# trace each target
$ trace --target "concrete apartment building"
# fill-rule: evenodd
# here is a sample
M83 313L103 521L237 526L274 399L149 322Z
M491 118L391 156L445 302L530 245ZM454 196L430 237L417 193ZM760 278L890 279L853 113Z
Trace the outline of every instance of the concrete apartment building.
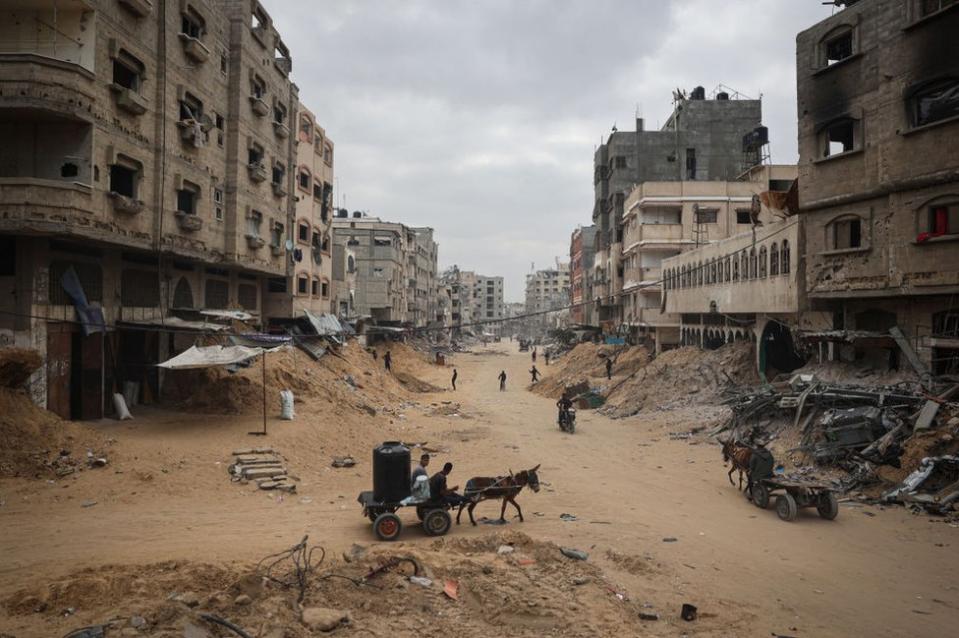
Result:
M758 165L747 171L738 181L648 181L637 186L630 194L626 202L623 260L624 266L623 325L635 340L647 340L658 351L681 344L681 316L663 307L664 266L671 258L701 246L711 248L712 244L752 228L754 219L764 225L782 217L782 206L797 174L796 166Z
M450 326L459 331L464 329L475 334L486 332L500 334L501 323L483 323L490 321L498 321L505 318L504 288L504 278L487 276L471 271L460 270L455 264L443 273L442 284L449 290L450 300Z
M305 309L317 313L327 313L333 311L332 292L333 142L329 139L311 111L301 106L295 120L296 150L294 168L294 219L291 229L293 244L293 275L291 289L285 295L270 295L271 309L277 316L300 316ZM247 217L249 226L248 241L256 236L256 225L261 222L254 217L258 211L252 211Z
M569 319L568 307L570 303L570 264L558 261L556 267L536 271L527 275L526 279L525 300L525 313L539 313L526 319L525 323L529 336L536 336L545 332L548 328L557 327L557 312L562 310L562 317ZM556 311L551 314L547 311Z
M128 380L138 382L153 397L160 396L160 375L150 366L192 343L191 335L157 329L200 317L199 310L243 309L264 325L275 312L288 317L293 271L286 243L293 239L296 137L290 120L299 110L290 54L260 3L250 0L184 0L176 3L141 0L0 0L0 129L6 150L0 158L0 291L0 336L3 342L36 348L49 362L34 385L36 401L66 418L100 418L108 391Z
M483 321L502 320L505 316L504 291L504 278L497 276L493 277L477 274L473 286L473 309L472 313L475 320ZM484 331L496 331L499 327L495 324L484 327Z
M576 324L588 323L590 314L589 310L591 305L588 282L592 274L595 252L596 226L579 227L571 234L570 251L570 299L573 306L570 313L572 322Z
M400 223L384 221L357 211L351 214L341 208L333 219L334 275L334 302L337 313L349 317L370 317L379 323L417 327L424 327L434 322L437 290L436 262L438 254L438 246L433 240L433 230L429 228L410 228Z
M643 119L636 119L636 131L613 131L594 153L594 205L592 220L596 227L595 258L589 298L596 300L595 317L587 317L588 321L612 331L623 321L621 297L624 277L622 258L626 199L635 185L650 181L731 181L761 160L760 153L768 135L761 123L761 100L740 99L739 95L719 90L708 100L703 87L695 87L688 97L680 94L674 95L674 109L664 126L658 131L645 131Z
M812 309L828 313L839 336L829 336L833 355L888 361L897 354L889 338L880 349L864 338L886 335L891 326L899 326L926 365L938 372L959 371L959 96L959 4L946 0L889 2L861 0L799 34L797 42L799 137L799 203L805 227L806 291Z

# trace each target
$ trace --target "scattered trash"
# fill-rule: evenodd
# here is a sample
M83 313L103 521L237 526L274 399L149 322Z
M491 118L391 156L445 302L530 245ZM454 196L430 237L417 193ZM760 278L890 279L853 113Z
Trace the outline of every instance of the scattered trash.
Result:
M502 545L498 547L497 552L498 555L503 555L512 554L515 550L514 546L508 545Z
M638 617L642 620L647 621L658 621L660 616L656 613L644 612L640 612Z
M99 503L95 500L85 500L81 503L81 507L86 508L92 507L98 504Z
M288 390L283 390L280 392L281 404L281 420L291 421L295 419L294 404L294 396L292 391Z
M458 600L458 595L459 585L457 581L453 580L446 580L444 586L443 593L450 599L455 601Z
M951 509L954 503L959 502L959 456L943 456L922 459L919 467L896 488L885 493L882 498L885 502L897 502L905 504L915 504L932 513L941 514Z
M581 550L571 548L561 547L560 550L563 555L569 558L576 560L580 560L584 561L588 559L588 553Z
M682 619L688 622L694 621L696 619L698 610L696 606L688 603L683 603L681 611L681 615Z
M332 467L337 468L347 468L356 466L356 461L353 457L349 456L343 456L341 457L333 457L332 462Z
M432 580L428 578L419 576L410 576L409 581L414 584L418 585L425 588L430 588L432 585Z
M569 522L578 520L578 518L574 515L566 513L562 513L559 518L564 521Z
M661 542L667 543L671 543L676 542L679 540L677 538L673 537L664 537Z
M64 636L64 638L105 638L105 625L98 625L96 626L90 626L72 631Z

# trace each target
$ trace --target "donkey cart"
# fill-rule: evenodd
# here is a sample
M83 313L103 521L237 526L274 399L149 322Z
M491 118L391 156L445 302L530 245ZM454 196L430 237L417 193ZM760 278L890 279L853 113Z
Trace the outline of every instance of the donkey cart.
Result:
M418 517L421 521L425 533L430 536L443 536L449 531L452 521L447 504L439 502L406 503L400 502L384 502L375 500L373 491L364 491L359 494L358 501L363 507L363 513L373 524L374 533L381 541L393 541L397 539L402 531L403 524L396 512L400 509L406 507L415 507Z
M815 507L822 518L833 521L838 514L838 502L832 488L826 484L786 477L771 477L760 480L752 486L753 503L762 510L767 508L773 496L775 496L775 506L777 514L781 520L789 522L797 518L799 509Z

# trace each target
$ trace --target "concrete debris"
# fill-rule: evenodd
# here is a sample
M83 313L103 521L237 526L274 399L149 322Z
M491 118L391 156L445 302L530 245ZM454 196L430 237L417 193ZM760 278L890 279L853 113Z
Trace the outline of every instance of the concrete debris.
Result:
M234 482L254 481L259 489L281 491L292 493L296 493L296 485L290 481L295 480L289 473L282 458L270 448L255 448L234 451L234 462L228 466L228 470Z
M908 505L914 504L931 513L944 514L956 509L959 504L959 456L943 456L923 459L918 469L911 474L896 488L885 493L882 498L887 502L896 502Z

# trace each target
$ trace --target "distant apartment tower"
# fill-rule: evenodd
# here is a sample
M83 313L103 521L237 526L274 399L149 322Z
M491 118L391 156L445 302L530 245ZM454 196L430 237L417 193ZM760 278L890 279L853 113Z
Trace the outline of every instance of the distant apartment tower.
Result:
M899 353L887 331L898 325L932 372L959 372L959 138L959 4L945 0L889 2L861 0L799 34L797 42L799 137L799 205L805 222L806 288L812 308L830 314L830 330L814 338L828 340L832 354L846 358L868 358L884 364Z
M407 321L407 230L402 224L386 221L357 212L348 217L344 208L333 221L334 241L353 257L355 281L353 295L353 311L359 317L370 317L377 322L399 325Z
M570 269L568 263L560 263L554 268L539 270L527 275L526 282L525 307L527 313L536 313L551 310L556 310L568 306L570 301Z
M592 306L588 286L589 278L592 274L595 251L594 245L597 228L592 226L580 227L572 232L570 248L570 284L571 318L573 323L580 324L591 324L595 319L592 315Z
M762 147L768 136L761 124L761 102L719 90L708 100L703 87L695 87L688 97L681 94L674 95L674 109L664 126L659 131L645 131L643 119L636 119L636 131L613 131L594 153L594 204L592 220L596 226L595 255L590 294L596 305L598 321L608 329L616 328L623 318L621 300L624 272L622 257L626 197L635 185L648 181L721 181L734 180L747 169L760 162Z
M294 232L297 155L316 151L297 135L298 90L291 80L292 58L270 17L259 2L223 1L80 0L55 2L0 1L0 132L4 141L0 161L0 336L4 342L37 348L48 363L33 382L34 399L65 418L99 418L111 410L108 393L128 380L146 386L145 395L162 397L162 378L152 366L193 343L189 329L201 325L202 312L242 311L251 314L251 323L265 325L292 312L295 265L310 259L314 229L324 232L313 205L302 214L312 223L303 249ZM326 276L321 263L309 265L309 278ZM319 171L327 182L333 156ZM182 327L175 335L165 328L173 323ZM288 245L302 251L299 262Z

